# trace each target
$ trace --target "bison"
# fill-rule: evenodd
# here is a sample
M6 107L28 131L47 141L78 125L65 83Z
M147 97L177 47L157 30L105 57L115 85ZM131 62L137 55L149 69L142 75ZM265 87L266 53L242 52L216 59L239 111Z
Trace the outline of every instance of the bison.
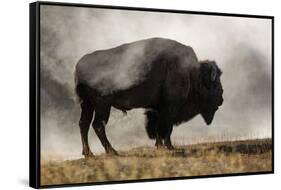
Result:
M192 48L173 40L161 38L151 38L130 43L124 44L114 48L105 50L100 50L83 56L76 65L75 70L75 89L80 101L81 113L79 124L83 148L82 153L85 157L93 155L89 147L88 140L88 133L91 122L94 129L107 154L117 154L117 152L112 146L107 138L105 131L105 127L109 119L111 106L124 112L136 108L143 108L147 119L146 128L149 138L156 139L156 147L165 147L169 149L174 149L170 139L173 128L173 125L178 125L191 119L200 113L208 126L212 121L216 112L223 102L223 90L220 78L222 72L214 61L198 61L196 54ZM93 115L94 113L94 119L92 123Z

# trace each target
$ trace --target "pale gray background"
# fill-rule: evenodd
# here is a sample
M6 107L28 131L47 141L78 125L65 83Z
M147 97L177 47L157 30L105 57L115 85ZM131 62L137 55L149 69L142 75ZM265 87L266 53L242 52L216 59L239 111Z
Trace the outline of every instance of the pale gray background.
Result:
M212 16L184 14L161 13L113 10L66 7L42 6L41 11L41 113L41 145L43 154L56 154L68 157L81 155L81 145L78 125L79 115L79 104L75 101L73 75L73 67L81 56L94 50L110 48L125 43L151 37L161 37L170 38L193 47L199 59L214 59L223 71L222 80L224 91L224 104L217 113L211 126L206 126L200 115L190 122L175 128L172 137L173 141L177 144L196 143L206 141L233 140L239 139L271 137L271 20L247 18ZM141 109L129 112L125 118L121 112L113 109L111 117L107 127L108 136L114 146L117 150L146 145L153 146L154 142L148 139L144 130L144 118ZM92 149L95 153L104 151L92 130L90 130L90 140Z

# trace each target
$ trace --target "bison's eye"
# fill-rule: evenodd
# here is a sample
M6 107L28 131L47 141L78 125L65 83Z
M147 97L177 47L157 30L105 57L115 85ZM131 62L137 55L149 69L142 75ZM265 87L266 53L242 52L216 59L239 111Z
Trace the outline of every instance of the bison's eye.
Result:
M215 80L212 81L212 82L215 86L217 84L219 80L217 76L215 79Z
M212 85L214 89L217 89L219 86L219 79L215 79L217 80L213 81Z

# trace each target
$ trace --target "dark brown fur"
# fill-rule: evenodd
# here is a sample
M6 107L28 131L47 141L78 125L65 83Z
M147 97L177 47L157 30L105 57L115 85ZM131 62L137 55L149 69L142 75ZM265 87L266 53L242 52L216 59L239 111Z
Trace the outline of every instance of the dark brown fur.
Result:
M78 62L75 73L76 91L81 103L81 117L79 122L83 147L83 153L86 157L92 155L88 143L88 134L89 126L92 120L94 111L95 115L92 125L96 133L107 153L117 154L107 139L104 128L109 118L111 105L112 106L124 112L131 109L140 108L147 109L146 114L147 118L146 129L149 137L156 140L156 146L159 147L165 145L169 150L173 148L170 138L174 124L178 125L191 119L198 114L202 115L207 124L211 123L216 111L223 101L222 96L223 91L220 80L221 72L214 61L205 61L199 62L192 48L171 40L159 38L152 38L127 44L111 49L90 54L85 56ZM131 48L137 47L140 43L143 48L143 52L141 57L132 58L133 61L138 61L139 72L144 73L142 78L127 88L119 89L113 86L112 90L102 87L108 87L115 83L109 79L105 79L98 83L91 82L91 71L87 68L95 68L95 73L99 75L98 69L103 73L103 65L119 64L123 63L116 63L120 56L134 56L126 53ZM105 54L109 58L104 58ZM100 56L100 52L104 55Z

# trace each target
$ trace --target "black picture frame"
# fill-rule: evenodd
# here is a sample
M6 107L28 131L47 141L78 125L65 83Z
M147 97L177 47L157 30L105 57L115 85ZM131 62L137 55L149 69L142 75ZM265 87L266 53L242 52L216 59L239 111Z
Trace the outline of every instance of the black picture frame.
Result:
M269 174L274 174L274 16L259 15L239 14L229 13L207 12L195 11L162 9L150 8L114 6L71 3L49 2L39 2L30 3L29 13L30 17L29 16L30 54L30 75L29 82L30 88L29 95L29 119L30 123L29 130L29 185L34 188L47 188L58 187L81 186L88 185L111 184L121 183L144 182L153 181L186 179L215 177L238 176L246 175ZM49 5L71 7L79 7L96 8L126 10L153 12L178 13L185 14L204 15L227 16L235 17L256 18L267 19L271 20L272 40L271 38L272 50L271 54L272 60L271 67L272 79L271 77L272 85L272 95L271 99L272 109L272 149L272 171L256 172L221 174L198 176L189 176L165 178L149 179L133 180L101 182L85 183L55 185L41 185L40 180L40 107L40 5Z

